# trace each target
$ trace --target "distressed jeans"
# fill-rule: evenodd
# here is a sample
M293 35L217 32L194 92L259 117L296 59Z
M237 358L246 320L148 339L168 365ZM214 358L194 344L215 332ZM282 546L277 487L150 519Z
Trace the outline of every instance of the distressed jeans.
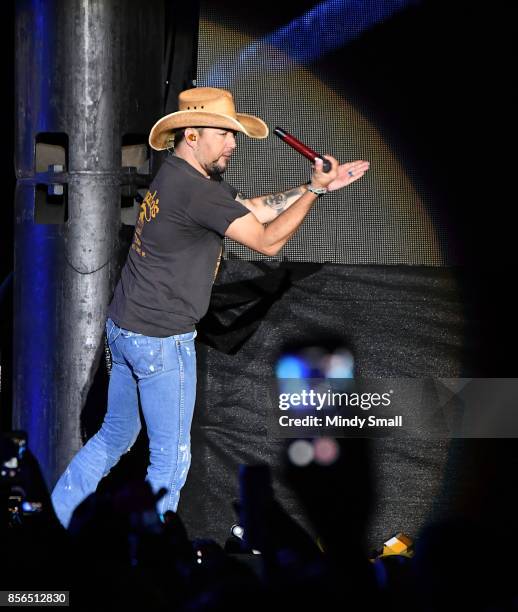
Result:
M168 492L157 502L157 511L161 520L167 510L177 511L180 491L186 480L191 461L190 432L196 395L196 355L194 341L197 331L162 338L147 336L120 328L108 317L106 324L107 338L112 357L112 366L109 383L107 411L101 428L76 454L56 484L50 497L59 520L67 529L74 510L79 503L96 490L99 482L118 462L122 454L128 452L136 440L141 428L138 403L138 392L149 439L149 462L146 479L156 494L164 486Z

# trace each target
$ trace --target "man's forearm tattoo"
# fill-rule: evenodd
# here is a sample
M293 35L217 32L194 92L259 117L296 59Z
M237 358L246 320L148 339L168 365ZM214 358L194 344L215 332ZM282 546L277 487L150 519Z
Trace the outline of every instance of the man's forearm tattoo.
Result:
M261 202L275 211L277 215L278 215L285 210L305 192L301 187L297 187L288 191L271 194L262 198L261 197Z

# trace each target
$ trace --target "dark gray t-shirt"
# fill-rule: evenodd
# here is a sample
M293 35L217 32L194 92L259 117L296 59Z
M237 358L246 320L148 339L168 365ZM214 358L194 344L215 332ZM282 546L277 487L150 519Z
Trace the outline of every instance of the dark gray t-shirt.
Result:
M151 184L140 209L130 250L107 314L119 326L144 335L163 337L192 331L208 309L211 291L221 255L224 234L231 222L250 211L234 199L238 191L222 179L219 181L207 178L184 160L174 155L165 159Z

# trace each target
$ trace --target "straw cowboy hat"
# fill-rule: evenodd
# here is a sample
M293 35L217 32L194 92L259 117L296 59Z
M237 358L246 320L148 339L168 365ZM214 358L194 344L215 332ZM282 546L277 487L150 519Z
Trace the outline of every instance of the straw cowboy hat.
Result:
M152 127L149 137L149 145L156 150L163 150L173 145L173 132L179 128L194 127L211 127L222 128L239 131L252 138L261 139L266 138L269 133L268 126L260 119L249 114L236 113L232 94L227 90L209 87L198 87L180 92L178 99L179 111L164 116Z

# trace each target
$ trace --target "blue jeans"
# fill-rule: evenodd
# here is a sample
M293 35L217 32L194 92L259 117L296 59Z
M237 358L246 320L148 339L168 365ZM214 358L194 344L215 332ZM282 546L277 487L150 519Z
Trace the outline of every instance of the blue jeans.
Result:
M77 453L61 476L50 495L58 518L66 528L77 505L96 490L98 483L133 445L141 428L138 404L138 390L149 439L150 460L146 478L155 493L164 486L168 492L157 503L156 508L161 520L167 510L177 511L180 490L185 483L191 462L190 433L196 395L196 356L194 340L197 331L162 338L147 336L120 328L108 317L106 324L106 331L112 358L112 366L109 384L107 411L101 428Z

